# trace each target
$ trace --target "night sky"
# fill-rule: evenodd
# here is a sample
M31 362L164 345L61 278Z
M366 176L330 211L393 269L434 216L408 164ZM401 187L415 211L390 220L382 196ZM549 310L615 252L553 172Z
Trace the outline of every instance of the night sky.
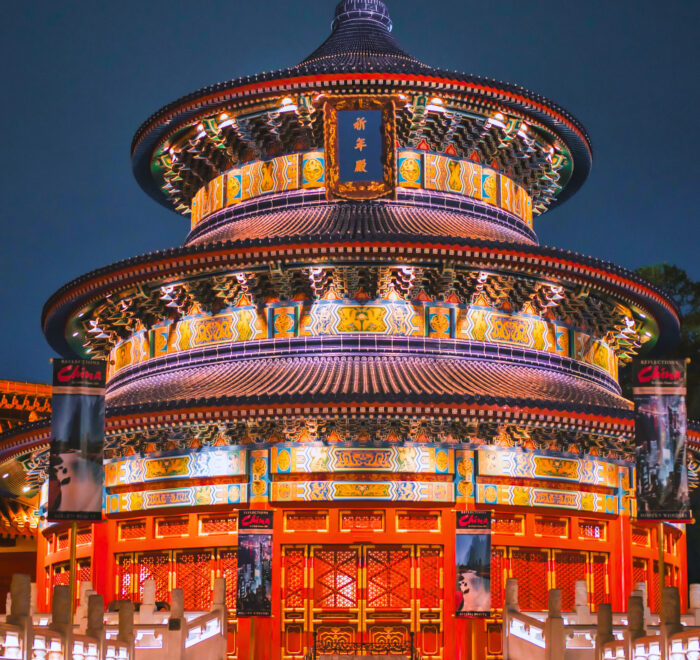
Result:
M42 304L61 285L85 272L123 258L182 243L189 221L164 209L142 193L130 174L129 147L134 131L152 113L170 101L210 83L296 64L327 37L335 3L268 0L263 2L215 1L200 3L158 0L110 2L49 1L5 3L0 21L2 151L0 269L0 378L48 382L50 352L39 325ZM700 2L677 0L535 0L447 1L389 0L395 35L404 49L428 64L517 83L541 93L568 109L586 125L593 142L595 167L585 186L571 201L535 222L541 242L611 260L630 268L667 261L681 266L700 279L697 170L699 89L697 83L699 48L695 30L700 21Z

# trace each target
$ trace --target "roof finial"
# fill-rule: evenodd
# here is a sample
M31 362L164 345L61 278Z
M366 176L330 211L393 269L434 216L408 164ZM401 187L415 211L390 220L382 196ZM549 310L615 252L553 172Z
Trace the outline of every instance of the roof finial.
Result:
M338 4L335 11L335 16L332 25L333 30L343 23L354 20L371 20L384 26L388 31L392 31L392 24L387 7L381 0L341 0Z

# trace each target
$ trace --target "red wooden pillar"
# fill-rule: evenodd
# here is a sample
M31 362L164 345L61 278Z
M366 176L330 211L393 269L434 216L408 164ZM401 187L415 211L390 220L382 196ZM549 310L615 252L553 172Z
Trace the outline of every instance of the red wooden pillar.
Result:
M50 612L50 605L48 596L50 588L49 579L47 575L47 555L49 551L48 541L43 533L39 532L37 535L36 575L37 595L37 606L40 612Z
M105 606L115 598L114 593L114 558L110 551L110 539L109 526L107 521L94 523L92 527L92 536L93 540L91 561L92 585L93 590L104 596Z
M611 534L611 554L609 566L609 573L611 584L611 597L613 611L623 612L627 610L627 599L633 589L632 564L631 550L632 544L631 526L629 517L625 515L619 515L610 526Z

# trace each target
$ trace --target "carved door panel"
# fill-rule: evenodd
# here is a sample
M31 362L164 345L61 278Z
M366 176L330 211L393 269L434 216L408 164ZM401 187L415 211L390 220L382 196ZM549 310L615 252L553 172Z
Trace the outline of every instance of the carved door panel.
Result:
M414 598L414 546L377 545L363 547L363 583L364 589L363 618L361 622L362 636L361 641L381 645L403 644L409 640L412 627Z
M420 651L422 658L435 660L443 658L444 636L443 620L444 616L444 600L445 594L444 581L443 546L416 546L417 565L415 583L417 587L414 601L415 641Z
M324 642L353 644L361 641L363 601L360 597L360 561L362 548L358 546L311 546L310 584L311 628L316 634L319 645Z

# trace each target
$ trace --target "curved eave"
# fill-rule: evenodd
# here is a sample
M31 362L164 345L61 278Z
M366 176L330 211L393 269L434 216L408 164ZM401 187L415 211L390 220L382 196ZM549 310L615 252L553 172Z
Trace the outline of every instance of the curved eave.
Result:
M132 143L132 168L139 185L156 201L167 208L173 208L152 176L151 167L154 152L161 141L175 130L198 115L211 113L231 102L278 94L287 94L305 91L326 91L331 93L358 83L365 85L372 83L402 91L410 88L416 91L457 94L486 105L490 104L530 116L556 134L567 144L574 162L572 176L550 208L562 203L576 192L587 178L592 166L592 147L583 125L567 111L542 96L515 85L469 75L435 69L432 75L393 72L349 73L341 71L334 73L315 73L311 70L308 75L300 75L298 70L288 69L258 76L245 77L204 88L168 104L149 118L137 131Z
M411 258L419 260L449 259L482 268L506 270L588 285L648 310L656 320L660 329L660 338L654 350L660 351L675 344L680 332L678 309L672 299L663 292L630 271L603 261L552 248L474 240L456 240L421 244L385 240L350 244L328 240L314 244L289 242L282 245L261 244L258 240L254 246L243 246L231 242L180 247L127 259L91 272L65 285L48 300L42 312L42 327L50 344L58 353L67 357L76 357L65 337L66 323L80 308L104 295L150 280L173 280L228 268L248 267L252 264L273 260L287 262L331 259L342 260L351 258L393 260Z

